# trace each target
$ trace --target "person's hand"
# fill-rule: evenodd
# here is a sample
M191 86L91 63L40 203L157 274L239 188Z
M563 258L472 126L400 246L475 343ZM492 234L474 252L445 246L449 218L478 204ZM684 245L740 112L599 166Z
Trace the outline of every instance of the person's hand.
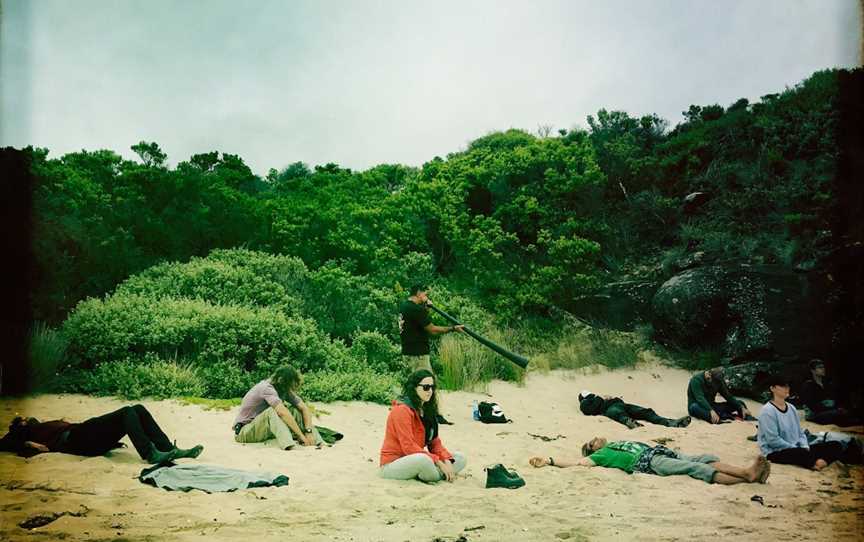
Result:
M741 411L742 417L743 418L747 418L745 417L750 416L750 412L749 411L746 407L742 407Z
M458 325L452 326L452 331L459 332L461 333L464 332L464 325L460 325L462 324Z
M42 444L36 442L30 441L25 441L25 446L32 448L40 452L50 452L50 449L46 446Z
M314 439L313 434L309 433L305 433L302 435L302 439L301 444L305 446L313 446L315 443Z
M541 468L549 465L549 457L533 457L529 459L529 464L536 468Z
M453 482L456 476L452 464L449 460L445 461L438 461L437 464L438 467L444 475L445 479L449 482Z
M711 410L710 413L711 424L718 424L720 421L720 417L715 410Z

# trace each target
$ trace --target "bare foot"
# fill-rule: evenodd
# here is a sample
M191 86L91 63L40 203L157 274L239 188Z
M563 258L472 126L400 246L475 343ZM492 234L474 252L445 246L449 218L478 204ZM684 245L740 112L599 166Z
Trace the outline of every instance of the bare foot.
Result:
M813 469L817 471L821 471L823 469L828 465L826 461L822 459L817 459L815 463L814 464Z
M749 466L745 469L746 481L751 483L758 480L762 470L762 465L758 458Z
M765 457L760 455L757 459L760 468L759 475L756 481L765 484L770 474L770 470L771 464Z

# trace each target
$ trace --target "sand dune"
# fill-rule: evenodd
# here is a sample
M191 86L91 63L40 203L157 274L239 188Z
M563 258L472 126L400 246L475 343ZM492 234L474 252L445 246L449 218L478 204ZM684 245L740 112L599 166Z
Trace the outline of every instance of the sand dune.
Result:
M141 484L136 477L144 466L130 446L103 457L87 458L51 453L27 459L0 453L0 540L247 540L353 541L511 540L712 540L859 540L864 529L864 468L835 465L821 473L775 464L768 484L710 485L685 477L661 477L603 469L532 469L526 462L531 455L578 456L581 443L595 435L634 440L670 439L665 445L693 453L712 452L731 463L748 464L758 453L756 444L745 439L754 432L754 424L743 422L714 426L696 421L684 430L650 425L633 430L601 417L585 417L578 412L577 392L584 388L625 397L628 401L652 407L666 417L684 416L687 372L656 365L645 365L633 371L563 372L530 376L524 387L494 381L487 392L515 422L507 425L484 425L471 419L471 402L488 398L486 393L443 393L443 410L456 425L441 428L446 447L467 453L469 462L463 476L453 484L386 481L378 478L378 453L387 414L386 406L352 402L315 405L322 413L319 423L344 432L345 440L328 449L301 449L285 452L269 444L242 445L234 443L230 429L234 412L210 411L172 401L142 401L178 445L203 444L206 448L198 462L234 467L282 472L291 478L290 486L218 494L167 492ZM128 402L83 396L51 395L0 402L0 426L5 427L17 412L47 420L65 416L76 421L112 410ZM518 490L484 489L484 466L500 462L517 469L528 485ZM31 517L61 515L44 526L28 530L18 525ZM764 506L749 500L756 493L764 498ZM748 402L756 414L760 405Z

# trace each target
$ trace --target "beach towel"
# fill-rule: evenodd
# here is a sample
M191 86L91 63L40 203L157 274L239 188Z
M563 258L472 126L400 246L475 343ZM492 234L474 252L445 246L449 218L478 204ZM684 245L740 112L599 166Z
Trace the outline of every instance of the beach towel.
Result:
M172 491L177 490L186 492L196 488L207 493L218 492L230 492L235 490L274 486L279 487L288 485L290 479L285 475L271 472L251 471L246 471L213 465L168 463L162 465L158 465L142 470L139 476L139 481L146 484Z

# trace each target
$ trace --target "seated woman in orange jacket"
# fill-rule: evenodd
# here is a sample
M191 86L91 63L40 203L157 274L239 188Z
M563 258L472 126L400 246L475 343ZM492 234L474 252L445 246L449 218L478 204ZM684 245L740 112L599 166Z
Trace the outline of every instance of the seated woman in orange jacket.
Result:
M387 421L385 436L380 455L381 476L388 479L407 480L418 478L425 482L435 482L445 479L451 483L466 464L466 457L458 452L450 453L443 445L438 435L436 383L433 373L425 369L420 369L412 374L404 384L402 397L393 402Z

